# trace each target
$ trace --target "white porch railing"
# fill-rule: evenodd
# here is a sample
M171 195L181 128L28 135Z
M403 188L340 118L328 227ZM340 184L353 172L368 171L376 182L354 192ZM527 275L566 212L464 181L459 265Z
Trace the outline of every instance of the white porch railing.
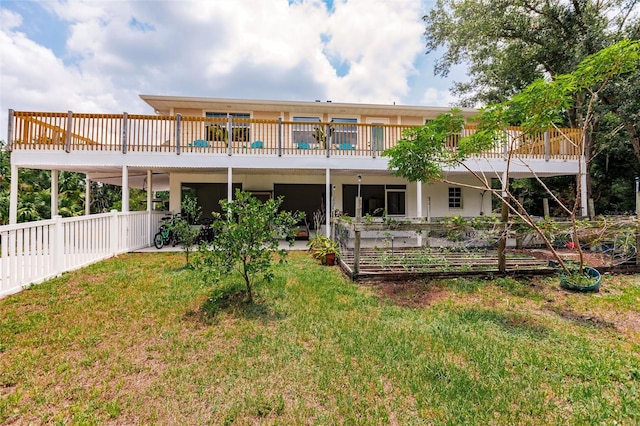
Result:
M11 225L0 226L0 297L21 291L26 286L38 283L61 274L122 253L150 246L163 212L135 212L123 213L115 212L69 218L58 217L48 220Z

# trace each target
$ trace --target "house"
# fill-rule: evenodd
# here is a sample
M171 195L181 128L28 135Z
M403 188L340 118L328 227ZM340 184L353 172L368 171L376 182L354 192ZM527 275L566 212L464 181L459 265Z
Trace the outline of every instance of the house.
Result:
M188 192L196 196L205 216L220 209L218 200L231 197L236 187L262 198L283 197L283 209L305 211L310 221L313 211L320 210L355 215L355 196L362 195L363 214L429 218L452 216L477 216L491 211L491 199L481 191L455 185L412 183L392 175L388 168L388 158L380 156L383 151L397 143L404 128L420 125L449 109L436 107L325 102L276 101L142 95L141 99L155 111L156 115L23 112L10 110L8 147L12 152L12 169L31 168L83 172L89 180L149 190L148 205L155 190L170 190L170 211L179 211L182 193ZM570 129L552 129L538 137L503 146L478 158L470 159L467 165L473 171L497 177L505 172L507 149L525 161L512 162L509 173L513 177L572 175L580 173L579 162L584 160L570 139L560 136L560 131L577 138L580 132ZM449 177L463 183L475 182L467 169L455 168L447 171ZM10 223L16 222L18 184L16 179L11 186ZM57 191L52 191L52 215L57 213ZM129 211L128 191L123 191L123 211ZM517 135L518 128L507 129L505 141ZM464 109L463 115L471 121L476 110ZM462 135L475 130L470 123L460 130ZM57 174L52 172L52 187L57 188ZM455 150L455 137L450 146Z

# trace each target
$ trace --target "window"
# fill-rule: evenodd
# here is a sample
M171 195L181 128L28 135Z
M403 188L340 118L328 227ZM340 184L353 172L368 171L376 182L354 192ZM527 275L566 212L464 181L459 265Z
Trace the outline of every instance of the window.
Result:
M384 151L384 128L380 126L374 125L371 128L371 142L372 150L377 151Z
M332 144L340 146L345 146L349 145L354 148L357 144L357 137L358 129L356 125L358 119L352 118L331 118Z
M406 213L405 207L406 203L405 190L394 189L390 189L388 185L386 193L386 206L387 214L390 215L404 216Z
M206 126L206 130L207 140L212 141L227 141L227 121L231 120L232 141L237 142L246 142L250 140L250 125L249 121L250 117L249 113L206 112L206 118L215 118L214 123L211 123Z
M382 216L386 213L387 215L400 216L406 215L406 185L361 185L362 209L362 214L378 217ZM343 211L350 216L355 217L355 199L357 195L358 185L345 185L343 187Z
M389 124L389 118L383 117L367 117L365 122L371 126L369 130L370 134L370 143L372 151L384 151L385 147L385 142L387 129L385 126Z
M292 138L294 147L305 149L309 149L312 145L318 144L322 148L324 148L326 139L324 136L324 132L320 124L314 124L321 121L319 117L298 117L294 116L292 121L295 123L292 127Z
M448 187L448 204L450 209L462 209L462 189L458 187Z

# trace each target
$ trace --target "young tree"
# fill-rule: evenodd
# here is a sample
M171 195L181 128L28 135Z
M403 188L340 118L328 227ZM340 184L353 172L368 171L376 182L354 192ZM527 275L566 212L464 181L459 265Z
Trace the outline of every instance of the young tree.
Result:
M247 301L251 302L253 298L252 288L254 279L261 274L265 280L269 281L273 276L270 270L274 253L278 254L281 261L286 255L286 250L279 250L279 240L290 236L290 245L293 244L294 231L296 223L303 218L303 213L299 212L293 213L279 210L283 198L270 199L263 203L249 193L237 190L233 201L221 200L222 211L226 212L225 217L214 213L214 221L212 225L216 232L216 237L213 247L201 246L199 251L200 255L200 265L216 273L216 279L220 278L222 273L229 273L234 270L240 273L244 281L246 288Z
M560 257L543 231L523 208L516 196L509 188L509 174L511 165L516 162L527 168L526 155L521 157L516 149L525 138L534 136L560 122L567 110L572 107L576 91L589 93L580 139L574 152L584 154L584 136L589 130L592 115L600 94L614 77L635 72L640 68L640 42L626 40L606 48L582 61L573 72L557 76L554 80L539 79L507 101L489 106L477 116L478 130L470 136L461 138L455 150L450 150L448 138L458 133L464 122L462 115L456 111L442 116L420 128L407 130L402 141L382 155L390 156L389 169L395 169L396 174L412 181L440 181L491 192L503 202L503 221L507 216L508 211L519 217L537 232L552 252L566 273L570 273L566 264ZM521 126L521 138L513 138L508 150L505 172L491 175L477 173L467 163L505 141L504 129L513 124ZM576 185L576 192L573 205L568 207L542 182L533 169L528 168L535 178L571 219L573 234L577 235L577 217L579 213L581 190L580 184ZM463 167L476 178L478 185L470 185L448 180L442 171L455 167ZM498 189L492 187L491 178L501 179L502 187ZM581 271L583 263L582 252L578 244ZM578 175L582 173L583 163L579 161ZM567 136L568 143L573 143Z
M173 225L171 227L171 231L174 233L177 240L182 245L186 258L186 266L189 266L189 254L196 242L196 240L199 234L199 229L191 225L198 223L201 216L201 209L198 205L196 199L191 197L186 197L182 202L180 216L175 218Z

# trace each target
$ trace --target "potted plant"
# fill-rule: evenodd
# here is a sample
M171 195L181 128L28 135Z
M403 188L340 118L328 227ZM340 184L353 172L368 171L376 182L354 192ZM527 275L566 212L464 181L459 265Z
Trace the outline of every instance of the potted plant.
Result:
M334 265L336 261L341 255L338 243L323 235L317 235L309 239L307 245L314 258L319 259L323 265Z
M315 141L322 149L326 149L326 141L327 139L324 130L320 127L315 127L313 133L313 137Z
M565 289L582 292L598 292L600 288L601 276L600 272L592 267L584 266L582 269L582 273L580 273L579 268L570 268L571 273L567 275L563 273L561 276L560 286Z

